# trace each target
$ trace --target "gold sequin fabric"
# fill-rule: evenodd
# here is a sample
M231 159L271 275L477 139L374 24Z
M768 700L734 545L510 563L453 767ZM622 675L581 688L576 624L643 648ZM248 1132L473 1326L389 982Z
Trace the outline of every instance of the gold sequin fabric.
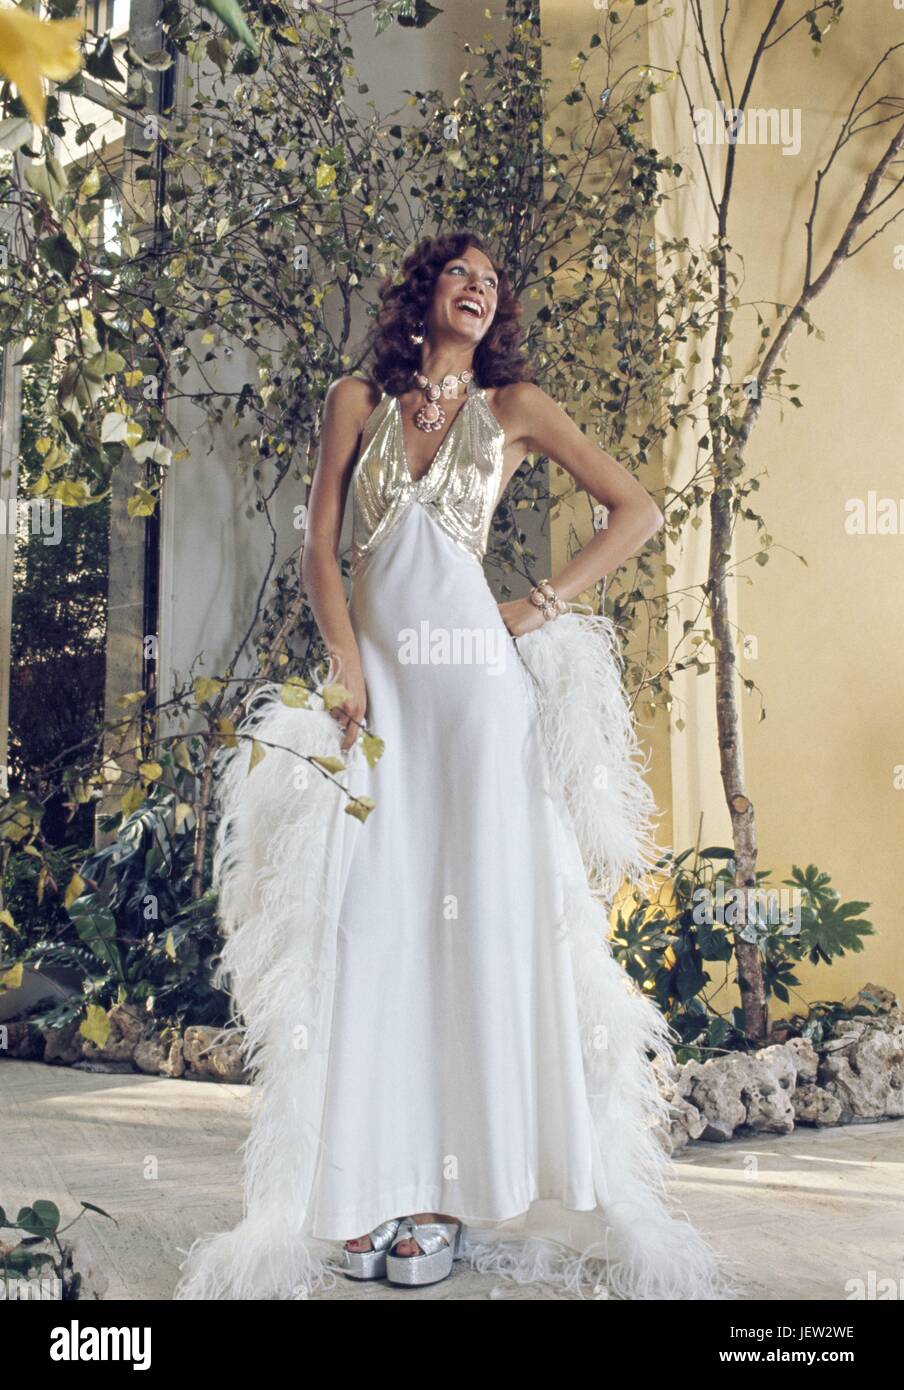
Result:
M412 482L405 449L400 399L385 393L365 424L359 456L352 478L353 514L352 574L356 576L414 503L423 506L445 533L480 561L485 553L492 516L498 503L505 435L487 402L484 389L471 385L425 476Z

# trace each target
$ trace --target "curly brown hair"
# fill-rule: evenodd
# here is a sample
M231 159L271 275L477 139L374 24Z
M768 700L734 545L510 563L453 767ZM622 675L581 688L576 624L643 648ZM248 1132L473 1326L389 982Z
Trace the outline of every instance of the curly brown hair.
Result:
M420 346L410 340L426 317L438 277L444 265L461 255L468 246L476 247L490 259L498 279L496 312L489 330L478 346L472 364L479 387L499 386L533 378L532 366L519 350L523 335L519 322L523 308L511 290L504 266L500 265L483 239L472 231L462 230L421 240L402 260L402 281L387 276L379 290L381 305L365 350L373 380L390 395L398 396L411 389L413 373L420 368Z

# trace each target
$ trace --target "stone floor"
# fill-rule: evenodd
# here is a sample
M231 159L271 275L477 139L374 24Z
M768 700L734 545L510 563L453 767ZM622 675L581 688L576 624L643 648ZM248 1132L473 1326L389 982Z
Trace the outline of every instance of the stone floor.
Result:
M0 1204L11 1212L39 1197L56 1201L66 1221L77 1213L80 1198L97 1204L115 1217L117 1225L89 1212L79 1223L109 1281L106 1298L170 1299L183 1252L197 1234L232 1227L241 1212L239 1146L247 1132L250 1093L248 1087L95 1072L6 1059L0 1063ZM676 1159L675 1199L717 1247L742 1263L750 1297L777 1300L843 1300L847 1279L895 1279L904 1297L904 1120L713 1145L694 1145ZM330 1297L483 1300L494 1298L548 1299L555 1296L542 1286L516 1290L458 1266L453 1277L429 1290L400 1290L381 1283L360 1284L344 1280Z

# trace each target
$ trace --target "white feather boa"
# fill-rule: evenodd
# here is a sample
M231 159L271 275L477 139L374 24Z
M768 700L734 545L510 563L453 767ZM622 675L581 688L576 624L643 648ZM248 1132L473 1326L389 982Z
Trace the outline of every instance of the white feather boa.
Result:
M643 884L663 851L655 843L653 831L657 812L653 795L644 779L647 768L638 743L622 680L622 663L617 635L610 618L572 610L517 640L518 650L534 682L535 702L550 763L579 843L589 882L610 901L625 880Z
M261 690L241 727L238 747L222 754L214 873L225 943L214 979L231 990L236 1023L244 1023L243 1053L254 1078L252 1126L243 1148L244 1215L233 1231L198 1237L186 1253L175 1297L181 1299L304 1299L332 1288L339 1268L337 1246L311 1237L306 1221L318 1155L336 962L336 924L356 838L368 829L344 811L346 797L299 756L337 753L338 727L324 710L288 708L272 685ZM643 767L622 685L616 637L609 619L571 611L516 642L531 677L553 779L559 789L560 851L566 864L578 838L580 881L570 882L564 907L576 987L585 1074L596 1139L594 1182L600 1203L579 1250L523 1229L470 1230L465 1251L473 1266L520 1283L546 1281L578 1297L604 1297L692 1299L735 1297L726 1266L691 1225L669 1210L666 1188L671 1166L663 1141L668 1110L649 1053L671 1067L670 1029L655 1004L638 990L610 954L604 907L625 877L637 880L650 870L659 852L652 839L653 798L642 778ZM342 776L348 791L359 796L368 784L363 757L355 747ZM269 750L249 774L249 739L253 736Z

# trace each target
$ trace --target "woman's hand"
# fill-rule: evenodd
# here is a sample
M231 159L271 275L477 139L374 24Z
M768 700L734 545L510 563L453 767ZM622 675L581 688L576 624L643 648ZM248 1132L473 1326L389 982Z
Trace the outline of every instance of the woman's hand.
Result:
M542 626L545 620L540 610L526 598L500 603L498 606L501 617L511 635L516 638L521 636Z
M332 652L327 684L339 683L349 691L349 698L331 710L330 714L344 731L340 750L347 752L357 739L366 713L368 696L360 660L357 655L341 655Z

